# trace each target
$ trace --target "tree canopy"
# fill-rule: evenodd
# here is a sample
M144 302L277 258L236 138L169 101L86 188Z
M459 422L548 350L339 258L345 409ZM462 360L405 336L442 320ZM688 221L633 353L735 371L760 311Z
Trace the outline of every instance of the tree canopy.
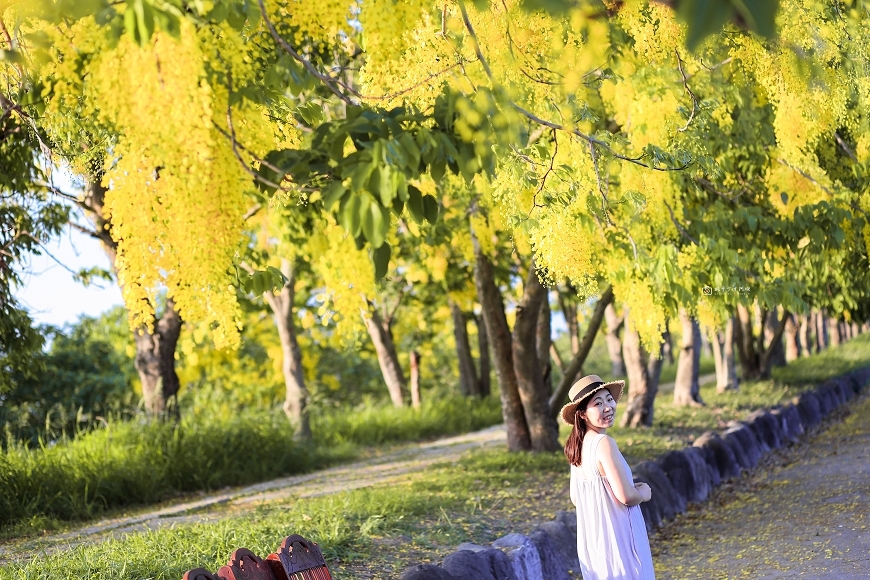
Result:
M870 147L867 7L861 2L667 2L455 1L287 2L147 0L13 2L3 13L7 47L2 65L8 99L74 171L102 179L118 254L118 275L134 327L147 322L163 285L185 319L204 324L219 346L236 346L242 317L236 292L245 242L246 218L256 206L285 207L306 216L307 240L297 248L316 266L335 312L348 321L376 296L375 280L405 267L397 247L432 240L433 223L446 219L470 257L469 218L486 253L501 233L519 253L533 258L541 278L550 284L567 280L583 295L595 294L608 282L646 345L658 343L666 320L684 306L708 321L721 320L737 301L804 312L812 302L849 314L866 301ZM251 274L250 286L260 291L273 287L276 277ZM701 292L704 287L732 289L716 300Z

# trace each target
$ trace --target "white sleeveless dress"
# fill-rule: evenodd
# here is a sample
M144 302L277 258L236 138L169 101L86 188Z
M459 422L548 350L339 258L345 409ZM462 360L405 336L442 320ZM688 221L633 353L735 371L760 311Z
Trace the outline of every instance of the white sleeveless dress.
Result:
M572 501L576 507L577 523L577 543L578 555L584 580L655 580L649 541L643 517L639 506L627 507L614 497L607 479L598 470L597 451L599 443L606 436L591 431L586 434L581 451L582 463L580 467L571 465L570 482L570 493ZM628 471L628 466L620 456Z

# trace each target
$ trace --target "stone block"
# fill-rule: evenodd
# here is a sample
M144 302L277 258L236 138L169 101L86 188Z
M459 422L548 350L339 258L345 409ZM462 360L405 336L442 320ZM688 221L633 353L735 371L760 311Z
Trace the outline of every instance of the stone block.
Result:
M530 532L529 539L537 550L539 555L541 564L542 578L548 580L571 580L568 570L568 566L567 562L556 545L545 530L538 528Z
M695 503L705 500L710 491L710 483L706 464L702 457L693 454L689 455L681 451L670 451L655 459L665 473L676 491L684 497L687 503Z
M693 445L691 448L697 450L698 455L702 458L706 465L709 474L711 485L714 488L721 484L722 478L718 468L713 450L710 447L706 446L697 447Z
M460 549L460 550L449 555L445 558L441 566L445 570L451 574L455 580L494 580L489 563L481 553L476 551Z
M817 395L810 390L793 399L793 402L797 408L803 425L806 431L820 424L822 416L821 413L821 407Z
M757 439L751 429L747 426L738 422L734 422L730 428L725 431L722 435L723 440L730 445L735 452L735 456L743 469L751 469L756 466L762 455L762 451Z
M575 543L576 545L577 527L577 520L576 511L561 510L556 513L555 520L560 522L566 526L570 530L574 537Z
M707 431L694 441L693 446L703 449L709 449L709 453L705 453L705 458L712 457L715 463L715 467L719 470L721 480L725 481L740 474L741 468L730 445L727 444L719 435L712 431Z
M790 403L783 406L771 410L771 414L780 421L784 441L794 443L805 432L801 418L796 406Z
M529 538L521 534L512 533L502 537L493 542L493 546L501 549L508 555L516 580L543 580L543 575L541 564L541 559L536 548Z
M579 572L579 562L577 548L577 538L575 533L563 523L558 520L553 520L540 525L537 529L541 530L548 534L561 555L570 571Z
M832 411L836 406L835 396L830 385L827 381L816 387L814 393L819 402L821 417L824 417Z
M782 427L779 420L768 412L763 410L758 410L749 415L745 422L753 431L757 438L764 448L765 452L773 449L777 449L781 447L783 443L782 438Z
M682 452L686 456L690 463L695 480L695 489L692 501L700 502L705 501L715 486L713 482L712 471L706 461L703 452L698 448L691 446L683 449ZM716 470L716 476L717 484L720 479L718 472Z
M419 564L405 570L400 576L400 580L455 580L451 574L439 566L431 564Z
M642 481L649 484L651 488L651 501L640 504L647 528L651 530L659 526L663 522L674 518L676 514L684 512L686 508L686 499L673 486L659 464L654 461L643 461L632 468L635 482Z

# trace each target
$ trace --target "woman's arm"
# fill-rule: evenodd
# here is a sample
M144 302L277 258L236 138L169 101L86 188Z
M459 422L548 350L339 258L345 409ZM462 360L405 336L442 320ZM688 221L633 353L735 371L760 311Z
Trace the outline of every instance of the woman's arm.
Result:
M605 436L598 444L597 454L599 466L603 474L607 479L613 493L617 500L629 507L637 505L648 499L635 486L630 472L615 442L612 438Z

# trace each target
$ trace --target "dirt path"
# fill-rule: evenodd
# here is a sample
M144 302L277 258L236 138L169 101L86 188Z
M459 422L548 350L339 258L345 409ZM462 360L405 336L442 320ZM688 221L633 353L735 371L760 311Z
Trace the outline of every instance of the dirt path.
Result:
M770 455L753 474L718 490L710 501L661 529L653 539L657 580L709 580L743 578L764 579L785 578L844 579L870 578L870 423L870 396L865 395L848 409L837 411L826 422L830 427L792 448ZM848 414L843 422L832 422Z

